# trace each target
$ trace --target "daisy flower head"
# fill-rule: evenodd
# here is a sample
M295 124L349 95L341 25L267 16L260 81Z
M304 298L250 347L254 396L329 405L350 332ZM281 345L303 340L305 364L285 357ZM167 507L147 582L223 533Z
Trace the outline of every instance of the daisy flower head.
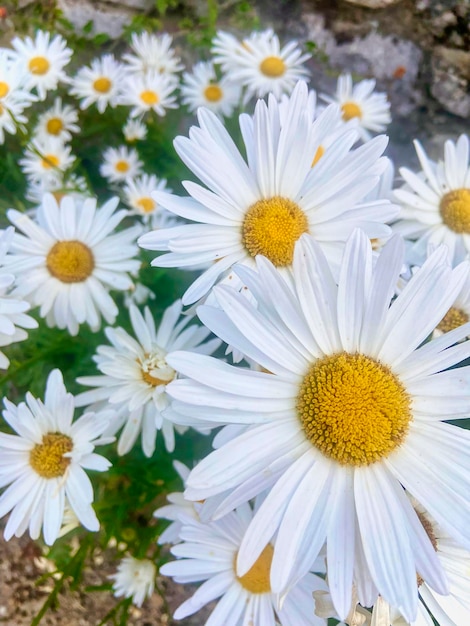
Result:
M167 358L173 351L183 348L208 355L221 343L217 340L205 341L211 332L197 325L188 326L192 317L186 316L180 319L182 305L179 299L166 309L158 329L148 306L142 315L135 305L130 306L129 311L134 337L122 328L105 328L105 334L112 346L99 346L94 360L103 375L80 377L77 382L96 388L76 396L77 407L106 400L118 411L118 419L115 423L115 432L123 427L118 444L118 455L127 454L140 434L145 455L149 457L154 453L157 431L162 431L166 448L171 453L174 449L175 441L173 424L164 418L164 411L169 407L169 399L166 393L166 387L177 374L167 363Z
M173 76L154 72L149 72L144 75L134 75L128 76L123 85L120 101L121 104L131 106L130 117L138 117L150 111L154 111L158 116L165 116L167 108L177 108L176 97L174 93L177 86L177 82Z
M123 188L123 192L126 204L130 206L135 214L141 216L146 223L149 219L152 224L158 216L157 214L163 211L157 204L152 195L154 191L171 191L167 186L167 179L159 179L154 175L143 174L142 176L129 180Z
M189 138L178 137L174 144L179 156L207 187L190 181L182 183L192 197L179 197L163 192L155 192L154 197L163 207L180 216L198 222L152 232L142 236L138 242L143 248L168 252L153 261L153 265L164 267L185 267L209 264L208 268L183 295L183 304L191 304L204 296L236 261L253 265L255 255L263 254L283 271L288 271L292 262L295 243L303 232L311 232L324 249L330 260L339 268L340 257L348 234L357 226L364 228L370 237L388 236L390 229L384 223L396 217L397 209L386 199L360 205L361 200L377 183L386 162L379 157L387 144L386 137L379 137L355 150L350 150L358 137L354 128L337 138L313 168L312 164L324 137L319 130L337 114L337 107L329 108L316 120L312 121L307 108L308 92L306 84L299 81L290 99L285 123L280 122L278 102L273 98L257 103L254 116L240 115L240 125L248 159L244 160L222 123L214 114L203 108L198 111L199 128L191 128Z
M56 89L59 81L66 81L67 77L63 69L70 61L73 51L67 47L67 43L59 34L52 37L49 32L37 30L34 40L29 36L24 39L16 37L10 43L17 53L18 62L24 75L24 81L26 89L35 89L40 99L45 100L48 91Z
M121 146L117 148L110 147L105 150L103 154L103 162L100 166L100 174L110 182L120 183L132 179L141 173L142 163L139 159L139 155L135 149L130 149L125 146Z
M154 562L148 559L139 559L129 556L122 559L115 574L109 576L108 578L113 580L113 589L115 597L121 597L132 598L132 603L138 607L141 607L144 601L151 596L154 590L157 570Z
M186 379L173 381L168 388L174 412L195 419L250 426L199 463L188 477L185 496L195 501L219 496L218 517L242 500L269 490L245 535L237 557L237 573L243 576L275 535L271 582L274 593L284 593L308 570L326 541L329 589L340 619L349 613L353 583L363 606L372 606L379 593L411 622L417 617L417 574L439 594L447 593L446 577L432 544L404 492L405 487L454 540L470 548L468 483L470 468L470 432L445 422L469 416L469 368L446 369L470 356L470 341L454 344L467 336L469 324L422 345L451 305L466 278L466 263L452 270L446 261L446 248L437 250L391 303L403 262L403 241L397 236L388 241L374 264L370 239L359 228L348 239L337 283L318 244L307 234L296 245L291 284L287 284L271 262L259 256L256 271L240 265L236 270L257 300L258 309L235 290L220 285L215 291L219 307L199 306L198 313L203 323L219 337L262 365L260 372L237 368L207 357L175 353L168 363Z
M34 306L40 306L39 315L46 318L48 325L67 329L71 335L77 335L80 324L87 323L94 332L101 326L101 315L109 323L113 323L118 313L118 308L109 294L110 289L122 291L129 289L132 283L128 273L137 273L141 263L136 257L137 250L135 239L141 227L130 228L111 234L127 214L125 210L115 211L119 200L113 197L99 209L95 198L87 198L81 201L69 196L63 197L59 205L51 194L45 194L35 220L13 209L7 212L8 218L22 234L15 234L10 251L5 260L5 265L14 269L17 279L17 285L14 293L25 298Z
M191 73L188 72L184 73L181 88L182 102L187 105L191 112L195 112L199 107L204 106L215 113L229 118L240 102L241 90L239 85L226 77L218 78L213 63L209 62L199 62L193 68Z
M353 119L357 120L359 132L363 141L368 141L374 134L384 132L391 121L390 104L385 93L374 93L376 83L374 79L362 80L354 86L350 74L343 74L338 79L336 93L334 97L324 94L320 95L323 100L329 103L336 103L340 105L344 122Z
M44 181L51 184L57 183L63 179L63 173L72 166L75 160L75 156L71 154L71 150L70 146L65 145L59 137L51 136L45 136L41 139L39 138L33 139L29 147L25 150L24 157L18 161L24 174L32 181Z
M470 253L470 158L469 137L461 134L456 143L447 139L444 148L444 159L436 163L429 159L418 140L414 142L422 170L417 174L404 167L398 169L406 185L393 193L401 205L400 219L394 227L396 231L414 242L412 249L415 255L425 257L428 244L437 245L443 243L447 246L453 263L457 263Z
M47 379L44 402L28 393L25 401L16 406L5 397L3 417L17 435L0 433L0 449L3 462L0 468L0 481L3 487L9 485L0 497L0 517L11 511L4 533L7 541L13 536L22 536L28 527L31 538L37 539L42 531L46 544L52 545L59 535L67 503L84 527L92 531L99 530L99 522L92 508L93 494L92 486L85 470L106 471L110 465L108 460L94 452L95 446L108 443L113 439L100 437L107 426L113 411L105 411L99 414L86 413L73 422L74 410L73 395L66 391L61 372L56 369L51 372Z
M95 103L99 112L103 114L108 106L115 107L119 102L120 86L125 75L125 71L122 65L110 54L106 54L101 57L93 60L90 66L82 67L70 81L71 86L70 93L81 100L80 105L80 109L86 109Z
M88 184L85 178L72 174L66 177L58 176L57 178L38 180L29 180L25 195L25 198L37 205L41 205L44 194L48 193L52 193L57 201L60 201L64 195L70 195L79 200L89 196Z
M224 72L228 73L232 70L238 68L238 57L243 44L233 35L225 31L218 31L212 42L211 52L215 62L221 66Z
M144 75L150 72L169 75L173 75L183 69L180 59L176 54L172 47L173 41L172 37L167 33L163 33L158 35L146 32L139 33L132 33L131 46L133 53L125 53L122 57L127 66L126 69L131 73Z
M37 328L38 324L32 317L26 314L30 307L29 303L23 300L12 297L10 292L15 281L14 275L6 273L0 268L0 345L2 347L27 339L28 335L25 329L30 329ZM2 268L4 259L10 247L14 232L14 228L10 227L0 233L0 267ZM3 352L0 351L0 369L8 369L10 362Z
M181 543L170 550L178 560L162 565L160 574L173 577L176 582L185 584L204 581L197 591L176 610L174 618L179 620L195 613L211 601L220 599L205 624L209 626L220 624L227 626L241 626L248 623L257 626L274 626L279 623L283 626L326 626L326 621L315 615L312 591L326 588L324 581L313 573L307 572L286 595L281 608L270 584L270 571L273 558L273 545L268 543L251 568L241 577L236 572L237 555L245 533L253 516L253 509L247 502L215 522L203 523L195 519L186 521L181 530Z
M63 104L61 98L56 98L52 107L48 110L40 115L36 126L34 130L34 134L39 140L50 137L56 137L64 142L70 140L73 133L78 133L80 129L76 122L78 121L78 113L76 109L69 105Z
M145 124L141 121L133 118L129 118L123 128L123 132L126 142L131 143L136 141L145 139L147 135L147 128Z
M17 127L16 123L24 124L27 123L27 119L23 114L24 109L30 106L38 98L28 90L22 87L22 76L17 60L12 58L10 49L0 49L0 143L4 143L4 133L5 131L11 134L16 134Z

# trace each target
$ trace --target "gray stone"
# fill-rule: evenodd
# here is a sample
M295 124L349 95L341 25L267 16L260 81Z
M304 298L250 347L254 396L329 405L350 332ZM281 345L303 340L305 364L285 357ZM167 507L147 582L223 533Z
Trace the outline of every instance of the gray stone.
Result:
M470 116L470 52L459 50L451 49L440 46L434 50L432 58L432 78L431 93L444 109L460 117L466 118Z
M347 3L373 9L379 9L388 7L402 1L403 0L343 0Z

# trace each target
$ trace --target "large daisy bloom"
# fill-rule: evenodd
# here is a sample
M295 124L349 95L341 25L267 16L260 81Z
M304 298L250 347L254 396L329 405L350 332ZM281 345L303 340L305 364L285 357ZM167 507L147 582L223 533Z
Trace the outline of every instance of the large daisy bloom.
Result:
M73 423L74 399L64 386L62 375L59 370L53 370L48 376L44 402L27 393L25 401L16 406L5 397L3 417L17 435L0 433L0 486L9 486L0 497L0 518L11 511L4 533L5 539L22 535L28 527L32 539L38 539L42 528L45 543L52 545L59 535L64 516L65 504L70 507L83 526L92 531L99 530L99 523L92 507L93 489L85 470L106 471L110 465L108 460L94 452L94 446L109 443L110 439L101 437L113 411L105 411L99 414L86 413Z
M414 241L413 252L419 256L424 257L429 243L436 245L445 243L454 262L460 262L470 251L470 161L469 136L461 135L456 143L447 139L444 148L444 159L438 163L431 161L418 141L414 142L422 170L417 175L405 167L398 169L406 184L403 188L395 190L395 196L402 206L400 219L394 227L397 232Z
M273 546L268 543L251 568L242 576L237 575L235 567L238 552L245 532L252 518L253 512L250 504L244 504L218 521L205 524L195 519L187 519L180 533L182 542L171 549L172 554L179 559L164 565L160 568L161 575L172 576L177 583L192 583L204 581L197 591L176 610L173 618L180 619L195 613L208 603L220 598L204 626L241 626L249 623L255 626L274 626L279 623L283 626L325 626L326 621L314 615L313 590L325 588L324 580L311 573L306 573L288 593L280 610L276 596L272 591L270 581L270 571L273 558Z
M199 107L204 106L215 113L229 118L240 102L241 89L239 84L230 79L226 75L218 79L213 63L209 62L199 62L192 68L192 72L188 72L184 73L181 88L182 102L187 105L191 112L195 112Z
M116 573L108 577L113 581L113 590L116 597L123 596L127 598L132 598L132 601L136 606L141 607L145 599L151 596L154 590L156 575L157 571L154 562L148 559L139 559L129 556L122 559L119 565Z
M116 423L114 432L124 427L118 443L118 454L127 454L141 432L142 447L146 456L150 457L154 451L157 431L161 429L168 452L173 451L175 445L173 424L164 418L164 412L170 403L165 388L176 376L175 370L168 365L166 359L174 350L185 349L210 355L220 343L217 339L205 342L210 333L207 329L198 325L188 326L191 316L181 318L182 302L178 300L164 312L160 325L157 329L151 313L146 307L143 316L135 306L131 305L129 311L135 338L121 328L106 328L105 333L112 346L99 346L94 359L103 375L80 377L77 382L97 388L77 396L77 405L81 406L105 400L118 410L119 419Z
M281 270L291 266L295 243L302 233L310 232L321 245L331 262L338 267L345 240L355 227L362 227L371 238L387 237L391 231L384 223L396 216L398 210L386 199L359 205L361 200L378 182L387 161L380 158L388 140L382 136L351 152L351 147L358 137L354 129L338 137L316 164L312 167L319 148L325 141L322 129L338 116L336 107L329 108L313 122L307 109L308 93L306 83L300 82L296 87L284 115L285 123L280 123L278 102L271 97L268 104L259 100L253 118L245 114L239 119L248 159L246 163L220 120L208 110L200 109L198 115L200 127L191 129L189 138L177 137L174 147L186 165L196 174L207 187L187 181L182 184L192 197L179 197L162 192L154 192L155 199L165 208L182 217L198 222L147 233L140 238L139 245L152 250L168 251L151 263L160 267L210 266L183 295L183 304L189 304L202 298L235 262L253 264L256 254L264 254Z
M430 540L402 488L406 488L454 540L470 547L469 513L470 433L443 420L467 418L470 398L468 368L448 369L470 355L470 342L457 343L469 333L468 324L422 346L460 291L468 269L466 263L452 270L446 261L446 249L436 250L390 305L403 262L403 241L397 236L387 243L374 265L370 241L359 229L348 239L337 285L319 245L306 234L296 246L291 287L269 261L257 258L258 272L239 265L237 272L256 298L258 309L234 289L222 285L214 289L219 308L202 306L198 310L201 320L217 335L263 366L260 372L237 368L207 357L177 352L168 363L187 379L175 380L167 389L176 400L173 411L193 419L245 425L247 430L210 454L189 474L186 496L195 501L226 494L218 508L219 516L240 500L270 490L244 536L237 559L237 572L243 576L276 533L271 582L273 592L284 593L308 569L326 540L329 585L334 604L341 619L349 613L353 581L362 606L371 606L379 593L412 622L417 613L417 572L437 593L447 594L445 576Z
M367 141L375 134L385 131L387 126L391 121L390 104L385 93L374 93L376 81L372 79L364 80L354 85L350 74L345 74L338 78L336 94L332 97L326 94L320 95L325 102L340 104L343 120L347 121L356 119L362 140Z
M30 36L23 39L16 37L10 43L17 53L18 62L24 77L24 82L27 89L36 89L40 99L44 100L49 90L56 89L59 81L65 81L67 77L63 69L69 62L72 56L72 50L67 47L67 43L60 35L56 35L51 39L51 33L38 30L34 40Z
M15 281L14 275L9 273L4 273L0 269L0 346L3 347L27 339L28 335L25 329L30 329L37 328L38 324L32 317L25 313L30 309L30 304L22 299L15 298L11 296L11 289ZM11 244L14 233L13 227L9 227L0 234L0 266L2 266L5 257ZM0 351L0 369L7 369L11 361Z
M141 262L136 258L137 248L134 242L140 230L139 226L123 230L115 234L111 234L128 212L124 210L115 211L119 199L113 198L97 209L96 199L88 198L75 201L74 197L64 196L59 206L52 194L45 194L35 220L15 210L8 211L8 218L23 235L15 234L10 251L5 260L6 267L14 269L17 279L17 284L14 294L25 298L34 306L40 306L39 315L45 318L49 325L67 329L73 336L78 333L79 325L86 322L94 332L101 326L101 315L109 323L113 323L118 313L116 304L108 293L109 289L127 290L133 285L128 273L137 273Z

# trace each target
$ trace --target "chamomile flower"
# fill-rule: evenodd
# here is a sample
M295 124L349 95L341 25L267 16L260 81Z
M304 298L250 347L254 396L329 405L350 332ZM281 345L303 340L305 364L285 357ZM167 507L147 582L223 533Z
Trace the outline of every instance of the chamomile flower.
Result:
M210 111L199 109L198 116L200 128L191 129L189 138L178 137L175 141L175 148L186 165L197 174L207 188L193 182L183 182L191 197L179 197L163 192L155 192L154 197L163 207L180 216L198 222L152 232L142 236L138 244L145 248L169 252L151 262L158 267L184 267L210 264L209 268L196 280L183 297L184 304L190 304L205 296L212 286L237 262L253 264L255 255L263 254L284 272L291 266L295 243L303 232L311 232L338 269L345 240L355 227L362 226L371 238L388 236L390 229L383 224L397 215L397 209L387 199L360 204L361 199L375 186L386 163L380 157L387 141L383 136L351 152L357 136L354 128L337 138L313 168L312 163L324 137L319 130L338 114L336 107L329 108L313 123L307 109L308 91L305 83L299 82L291 98L285 123L280 124L278 103L272 97L267 104L259 100L253 118L245 114L239 119L248 158L246 163L220 120Z
M186 316L180 320L182 305L179 300L165 311L158 329L147 306L143 316L135 306L131 305L129 311L135 338L121 328L106 328L105 333L112 346L100 346L94 359L103 375L80 377L77 382L97 388L76 396L77 407L106 400L119 412L113 433L124 427L118 442L118 454L127 454L141 433L143 451L148 458L154 453L157 430L161 430L168 451L173 451L175 445L173 424L165 419L163 413L170 403L165 388L177 373L166 363L167 355L182 347L199 353L210 354L219 344L219 340L205 341L210 333L207 329L196 325L188 326L192 317Z
M156 201L152 196L153 192L158 191L171 191L167 186L167 181L164 179L159 179L154 175L143 174L141 177L129 180L123 188L123 192L125 201L133 210L135 214L141 216L145 222L149 221L155 229L159 213L165 213L173 217L173 215L162 209L158 206Z
M281 48L279 38L271 29L261 32L254 32L241 43L235 54L230 58L215 50L214 60L221 65L223 69L229 72L230 80L237 83L246 88L244 101L248 101L252 96L263 97L271 92L278 100L284 94L289 94L299 79L308 80L309 71L302 65L310 58L310 54L303 54L296 41L291 41Z
M422 170L418 175L405 168L400 168L400 173L406 183L405 187L395 190L394 194L402 206L400 219L394 227L396 231L415 242L412 249L415 255L425 257L428 244L437 245L443 243L447 246L453 263L459 263L470 251L470 160L469 139L467 135L461 135L455 144L450 140L446 141L444 148L444 159L438 163L430 161L418 140L414 142Z
M0 346L3 347L27 339L28 335L25 329L30 329L37 328L38 324L33 318L26 314L30 307L29 303L21 299L18 299L11 296L11 291L15 278L13 274L5 273L0 269ZM5 257L11 244L14 232L14 228L10 227L0 234L0 267L2 266ZM7 369L10 363L9 359L0 350L0 369Z
M448 309L462 286L468 268L464 265L452 270L446 261L446 249L436 251L390 305L403 262L403 242L397 236L387 243L373 267L371 243L359 229L348 239L337 285L319 245L307 234L296 245L291 284L287 284L272 264L262 256L257 258L257 271L239 265L237 272L256 298L258 309L235 290L221 285L215 289L218 307L199 306L198 313L206 327L264 367L261 372L237 368L207 357L182 352L173 354L168 363L186 379L172 381L167 390L174 399L173 412L193 420L251 426L200 462L187 479L186 497L195 500L224 496L216 512L219 517L243 499L270 490L246 532L237 557L237 575L245 574L275 535L275 545L270 584L274 593L285 593L310 567L326 540L329 588L340 619L349 613L353 582L362 606L372 606L379 593L411 622L416 618L418 596L416 571L436 593L447 594L446 578L432 544L404 492L404 486L454 540L470 547L468 483L470 476L470 432L444 421L468 417L469 395L469 368L448 369L470 355L470 341L454 345L468 334L469 324L422 345Z
M59 204L51 194L45 194L35 221L15 210L8 211L8 219L25 235L15 234L10 251L5 260L5 265L14 269L17 279L17 285L14 293L26 299L34 306L40 306L39 315L46 318L48 325L68 329L70 334L77 335L80 324L87 323L94 332L101 326L101 315L109 323L113 323L118 313L117 307L108 292L110 288L122 291L129 289L132 283L128 272L137 273L141 263L136 257L137 248L134 243L140 227L126 229L114 234L110 234L127 214L125 210L115 211L119 199L113 198L98 209L95 198L87 198L79 202L66 195Z
M125 146L121 146L117 148L107 148L103 154L103 162L100 166L100 174L110 182L123 182L133 178L141 173L142 163L139 159L136 149L130 149Z
M122 559L118 567L117 573L107 577L113 581L113 589L115 597L121 597L132 598L132 603L140 608L145 600L151 596L154 590L157 570L154 562L148 559L139 559L129 556Z
M134 54L125 53L122 57L127 66L127 70L134 74L139 73L144 75L150 72L169 75L173 75L180 71L183 67L179 58L172 47L173 41L171 36L167 33L156 35L146 32L139 33L133 33L131 40L131 48Z
M103 113L108 106L115 107L119 102L120 86L125 74L123 66L115 60L114 56L110 54L106 54L99 58L94 59L89 67L82 67L71 81L71 86L70 93L81 100L80 105L80 109L86 109L95 103L99 112Z
M173 76L151 72L144 75L134 75L128 76L123 85L120 103L126 105L131 106L130 117L138 117L150 111L154 111L158 116L164 116L167 108L177 108L176 97L174 94L177 84Z
M18 68L18 63L11 58L10 51L6 49L0 49L0 144L4 142L4 135L5 131L11 134L16 134L17 124L23 124L27 123L27 118L23 114L24 109L30 106L37 98L29 90L23 89L21 83L22 75Z
M145 124L139 120L129 118L126 123L123 127L123 132L125 139L128 143L132 143L138 140L142 140L146 138L147 134L147 128Z
M385 93L374 93L376 81L372 79L359 81L354 87L350 73L338 77L336 93L334 97L324 94L320 95L325 102L340 104L343 120L348 121L352 119L357 120L360 134L363 141L369 140L373 134L383 132L391 121L390 106Z
M75 156L71 154L71 148L63 143L59 137L48 136L41 139L38 138L33 140L30 147L25 150L24 157L19 160L22 171L33 181L44 181L53 184L62 180L63 173L72 166L75 160Z
M326 622L315 615L312 591L325 588L324 580L314 574L307 572L285 596L281 607L270 585L270 571L273 558L273 546L268 543L249 571L240 577L236 571L237 556L245 532L252 518L253 512L250 504L244 504L217 521L208 523L187 519L181 530L181 543L172 548L171 553L179 559L163 565L160 569L160 574L173 577L175 581L184 584L204 581L197 591L175 611L174 618L178 620L193 614L210 602L220 599L204 625L241 626L246 623L255 626L274 626L279 623L283 626L325 626Z
M217 114L227 117L231 116L234 110L240 102L241 90L239 85L226 77L218 78L215 71L214 66L211 62L199 62L193 68L191 73L188 72L184 73L181 88L182 102L187 105L191 112L195 112L199 107L203 106Z
M16 37L10 43L17 53L19 66L24 74L24 84L27 89L36 89L40 99L44 100L49 90L56 89L59 82L68 79L63 69L70 61L73 51L67 47L67 43L60 35L56 35L51 39L51 33L38 30L34 40L29 36L24 39Z
M64 142L70 140L73 133L77 133L80 129L76 122L78 121L78 111L71 106L66 104L62 104L61 98L56 98L52 107L48 110L40 115L36 126L34 130L34 134L39 140L50 137L56 137Z
M92 507L93 489L85 470L106 471L110 465L108 460L94 452L95 446L111 442L101 436L113 411L107 411L100 414L86 413L73 422L74 410L73 396L65 388L61 372L54 369L48 376L44 402L27 393L26 400L17 406L5 398L3 416L5 420L18 435L0 433L0 448L2 462L0 466L0 483L7 488L0 497L0 518L11 512L3 533L7 541L13 536L22 536L28 527L30 535L34 540L38 538L42 530L45 542L49 545L53 544L59 535L64 517L65 503L69 505L83 526L92 531L99 530L99 523Z

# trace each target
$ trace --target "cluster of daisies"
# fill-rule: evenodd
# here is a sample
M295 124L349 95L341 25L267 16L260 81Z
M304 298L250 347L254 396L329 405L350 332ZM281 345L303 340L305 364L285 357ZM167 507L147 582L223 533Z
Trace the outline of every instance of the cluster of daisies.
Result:
M111 147L100 173L120 189L132 211L118 209L118 197L99 205L84 182L71 171L70 133L79 133L78 112L58 99L38 120L32 148L21 164L38 194L33 212L8 211L10 224L0 237L0 346L23 340L38 323L29 313L76 336L84 323L95 332L106 322L105 341L92 356L96 370L76 381L86 389L75 396L68 392L59 369L48 373L44 401L29 393L18 405L5 398L3 416L11 431L0 435L0 517L7 516L5 539L28 533L50 545L74 526L99 530L89 469L104 473L111 463L94 448L117 440L117 454L127 455L138 441L146 457L154 456L159 431L167 451L178 455L176 435L214 434L212 452L189 468L175 460L185 491L172 493L153 515L171 523L159 537L175 558L158 571L180 583L202 583L174 614L180 620L217 600L205 626L326 626L330 618L347 626L462 626L470 622L470 433L454 423L470 416L470 321L470 143L466 135L445 143L443 157L435 163L416 141L421 171L396 170L386 155L387 137L377 134L390 122L389 104L370 79L354 85L349 75L340 77L335 98L308 88L307 57L295 41L283 47L271 30L240 40L221 31L213 43L214 62L200 64L182 78L181 95L197 112L198 125L173 142L177 153L196 180L182 182L186 195L175 195L157 175L143 174L137 151ZM107 54L69 78L62 71L72 55L63 39L39 32L35 39L13 40L12 51L3 50L5 88L0 81L0 112L18 127L25 108L64 82L83 107L132 106L124 135L145 141L145 117L175 106L181 66L168 35L133 35L131 51L119 62ZM127 297L128 329L114 325L119 311L112 292L139 292L139 248L160 252L151 265L199 272L192 284L156 321L144 300L154 294L140 286L140 297ZM115 595L129 597L139 607L153 591L157 574L155 560L127 555L112 578ZM221 119L255 97L260 98L253 109L238 116L243 150L236 145ZM138 211L147 218L131 225L123 221ZM51 142L62 142L64 168ZM164 219L147 219L156 210Z

